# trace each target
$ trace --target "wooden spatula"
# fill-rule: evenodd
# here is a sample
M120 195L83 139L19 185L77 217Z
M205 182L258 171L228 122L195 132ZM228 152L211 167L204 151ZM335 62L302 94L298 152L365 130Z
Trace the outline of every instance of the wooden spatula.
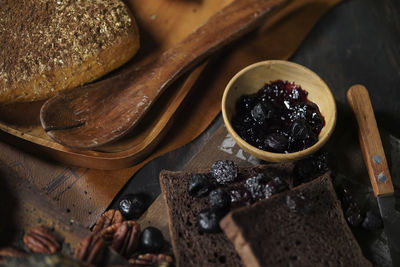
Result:
M269 14L291 0L236 0L218 12L205 23L175 46L165 52L155 61L138 69L131 68L120 74L109 79L62 93L48 100L41 108L40 117L43 129L56 141L71 148L88 149L97 147L120 138L136 125L163 91L186 71L197 64L218 49L252 29L267 18Z

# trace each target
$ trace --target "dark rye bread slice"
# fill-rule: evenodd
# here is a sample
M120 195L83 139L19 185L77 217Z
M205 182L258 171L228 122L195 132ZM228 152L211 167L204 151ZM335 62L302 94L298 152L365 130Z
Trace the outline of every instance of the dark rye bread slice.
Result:
M360 248L344 218L340 203L335 192L328 173L312 181L299 186L288 192L284 192L273 196L269 199L260 201L252 206L241 208L231 212L221 220L220 225L227 237L231 240L246 266L372 266L370 262L363 256ZM312 212L304 215L290 211L286 203L286 195L301 191L305 197L312 201Z
M209 207L207 198L195 198L189 195L186 188L188 180L196 173L208 173L209 169L193 172L179 171L181 172L162 171L160 174L160 181L161 187L168 209L169 227L173 249L177 266L242 266L241 260L230 241L226 237L223 233L211 234L206 234L199 231L197 224L197 215L202 210ZM223 187L228 189L237 187L247 178L255 175L261 172L265 172L273 176L278 176L290 184L291 175L293 168L293 164L272 164L252 167L239 167L238 172L238 181ZM212 181L211 177L208 178Z

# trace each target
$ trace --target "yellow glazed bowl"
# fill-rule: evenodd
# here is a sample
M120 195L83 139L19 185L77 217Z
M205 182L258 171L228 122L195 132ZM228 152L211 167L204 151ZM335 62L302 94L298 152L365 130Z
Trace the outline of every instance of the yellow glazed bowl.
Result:
M317 74L303 66L292 62L279 60L268 60L250 65L239 72L231 79L225 89L222 100L222 112L225 125L229 133L239 146L247 152L260 159L271 162L286 162L298 160L314 153L325 144L333 132L336 122L337 111L334 98L330 90L326 84ZM255 93L266 84L276 80L289 81L301 86L304 90L308 92L308 99L316 104L325 120L325 125L320 132L318 142L312 146L301 151L290 153L278 153L268 152L257 148L249 144L240 137L234 130L231 124L231 120L235 114L235 109L236 103L241 95Z

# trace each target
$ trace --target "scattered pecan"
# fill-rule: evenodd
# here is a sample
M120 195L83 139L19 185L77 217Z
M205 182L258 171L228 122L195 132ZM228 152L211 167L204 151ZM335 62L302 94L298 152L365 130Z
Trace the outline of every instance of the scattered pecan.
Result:
M17 248L9 247L4 247L0 248L0 257L20 257L28 255L24 252L24 251L16 249Z
M104 240L99 234L91 233L82 240L76 247L74 252L74 256L76 259L88 264L98 265L101 262L106 248L106 244Z
M97 233L106 228L112 225L117 223L121 223L123 221L123 217L120 211L118 210L110 209L101 215L98 219L92 231L93 233Z
M61 247L61 245L50 231L45 228L41 226L35 226L30 229L23 237L23 241L26 246L33 252L37 253L52 254L56 253Z
M173 264L173 259L171 256L163 254L152 254L148 253L146 254L140 255L136 258L130 258L129 263L135 267L154 266L163 267L167 267Z
M4 262L5 258L18 257L23 257L27 255L25 252L12 247L2 247L4 248L0 248L0 264L4 264Z
M137 248L139 243L140 225L134 221L125 221L120 223L114 224L102 230L100 234L104 239L108 245L110 245L117 252L124 257L128 258Z

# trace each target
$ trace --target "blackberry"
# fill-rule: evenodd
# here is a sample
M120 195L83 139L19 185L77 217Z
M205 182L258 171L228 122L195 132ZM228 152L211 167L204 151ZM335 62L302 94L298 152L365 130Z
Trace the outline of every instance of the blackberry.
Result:
M199 229L207 233L216 233L221 232L221 230L219 226L219 221L225 216L227 212L225 209L215 208L211 208L209 209L205 209L203 210L198 214L197 221Z
M350 226L354 227L358 227L363 221L364 219L361 213L361 211L357 203L356 202L352 202L348 207L345 212L345 217Z
M289 188L286 182L284 182L280 177L276 177L271 180L272 181L267 182L264 188L264 198L269 198L273 195L278 193L289 189Z
M263 174L258 174L255 176L251 177L246 180L244 186L250 193L253 199L255 200L259 199L264 198L264 194L266 183L270 180Z
M304 119L296 119L293 123L290 132L292 139L300 141L302 140L306 140L310 138L310 132L311 130Z
M143 194L130 194L122 197L119 202L118 208L124 217L125 219L130 220L139 218L144 212L147 208L149 204L149 197Z
M294 186L300 185L300 184L308 182L316 178L329 171L328 161L328 157L326 153L322 153L318 154L314 154L309 157L296 162L294 169Z
M187 187L187 191L191 196L198 197L206 196L211 190L212 186L209 181L207 175L201 174L196 174L192 176L192 177L188 182Z
M140 245L139 245L142 252L149 253L157 253L161 251L165 246L165 240L161 231L158 229L154 227L146 227L142 232L140 236Z
M344 183L342 182L343 183L335 187L336 192L341 202L343 210L346 210L350 204L354 202L353 192L353 188L351 184L347 182Z
M293 123L290 130L290 134L289 151L297 151L302 150L313 145L314 144L318 141L318 135L315 135L311 128L311 126L307 123L305 119L296 119Z
M253 120L259 124L262 124L266 122L266 121L275 117L275 112L272 106L273 105L267 105L266 103L260 102L253 107L253 108L250 113Z
M277 80L265 85L255 94L241 96L236 104L236 112L232 120L232 124L236 132L247 142L254 146L264 150L278 153L299 151L311 146L317 142L319 133L326 123L319 110L317 105L307 100L308 93L299 86L291 82ZM268 136L272 133L279 133L288 138L289 142L286 142L281 136L278 142L277 136Z
M309 214L312 210L312 202L304 196L301 192L296 192L298 193L292 193L287 195L286 199L286 203L290 210L297 213L303 214Z
M211 207L214 207L224 209L229 209L231 202L231 200L230 195L220 188L214 190L212 190L209 195L209 200Z
M269 151L280 153L286 152L284 151L287 150L288 142L288 138L282 134L278 133L271 133L265 137L264 144L266 149Z
M256 102L257 98L256 95L242 95L237 102L236 107L237 110L244 111L251 110L254 106Z
M237 178L237 174L238 172L236 164L232 161L228 160L221 160L214 162L212 166L211 167L210 172L212 176L217 182L218 183L223 185L226 184L230 183L236 180Z
M380 214L378 214L370 210L366 212L365 217L361 225L364 229L368 230L372 230L381 229L383 226L383 222L381 217Z
M249 191L245 189L235 189L230 191L231 204L235 209L235 207L246 206L250 205L252 201L252 199L251 195Z

